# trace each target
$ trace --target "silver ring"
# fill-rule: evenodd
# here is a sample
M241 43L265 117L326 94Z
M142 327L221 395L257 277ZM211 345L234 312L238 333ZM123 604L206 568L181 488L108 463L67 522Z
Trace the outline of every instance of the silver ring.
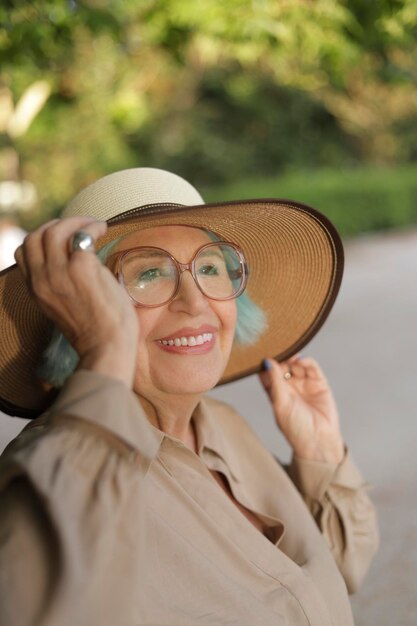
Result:
M292 377L293 376L292 371L293 370L289 369L283 374L283 378L286 380L290 380Z
M71 252L80 251L95 251L94 240L92 236L88 233L84 231L80 230L75 232L72 238L71 245Z

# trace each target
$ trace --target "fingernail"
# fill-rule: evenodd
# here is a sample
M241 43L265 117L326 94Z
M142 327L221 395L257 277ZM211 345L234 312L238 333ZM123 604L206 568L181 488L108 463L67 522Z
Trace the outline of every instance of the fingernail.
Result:
M262 361L263 371L269 371L272 369L272 365L270 361L267 359L265 359Z

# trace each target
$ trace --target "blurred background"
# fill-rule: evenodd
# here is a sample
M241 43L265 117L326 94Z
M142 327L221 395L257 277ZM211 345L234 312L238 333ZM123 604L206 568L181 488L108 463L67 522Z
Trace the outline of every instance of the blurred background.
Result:
M417 171L417 3L413 0L200 0L66 0L2 1L0 8L0 266L13 264L13 251L27 231L57 215L78 190L104 174L127 167L148 166L167 168L185 177L201 190L206 201L268 197L302 200L326 214L340 230L346 246L346 274L339 299L325 327L305 351L319 359L334 386L347 443L373 489L381 520L381 550L361 590L352 599L357 626L417 625L417 469L416 382ZM290 454L277 431L256 377L213 392L241 409L265 443L285 461ZM0 415L0 450L22 427L25 421Z

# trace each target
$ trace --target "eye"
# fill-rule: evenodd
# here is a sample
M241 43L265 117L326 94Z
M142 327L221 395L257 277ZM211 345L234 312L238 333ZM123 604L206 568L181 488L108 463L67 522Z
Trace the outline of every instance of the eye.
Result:
M141 272L138 276L138 281L139 283L144 282L150 282L162 276L161 270L160 269L155 267L156 268L150 268L146 270Z
M199 274L202 274L206 276L214 275L218 275L219 273L218 268L216 265L212 264L205 264L200 266L199 271L198 269Z

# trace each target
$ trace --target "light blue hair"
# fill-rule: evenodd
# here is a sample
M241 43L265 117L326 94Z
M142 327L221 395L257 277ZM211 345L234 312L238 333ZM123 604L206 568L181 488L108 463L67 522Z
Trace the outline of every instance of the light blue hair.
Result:
M234 339L235 343L241 345L249 345L256 342L266 329L267 325L266 315L262 309L249 297L246 291L236 299L237 311L237 321ZM220 239L217 234L213 233L212 231L206 230L206 232L212 241L219 241Z
M74 371L79 361L79 357L77 353L58 328L54 327L50 341L43 354L41 363L37 369L38 376L55 387L61 387L65 381ZM237 311L237 322L235 331L234 342L239 345L249 345L255 343L267 328L266 314L245 292L236 299ZM105 245L96 253L101 262L105 263L112 250L120 240L120 238ZM213 241L218 241L219 237L210 231L206 231Z
M79 362L79 356L70 343L58 328L54 326L49 344L43 352L41 362L37 369L36 373L41 379L46 381L55 387L61 387L69 376L73 373ZM105 263L110 253L120 239L120 238L105 245L97 252L97 256L103 264Z

